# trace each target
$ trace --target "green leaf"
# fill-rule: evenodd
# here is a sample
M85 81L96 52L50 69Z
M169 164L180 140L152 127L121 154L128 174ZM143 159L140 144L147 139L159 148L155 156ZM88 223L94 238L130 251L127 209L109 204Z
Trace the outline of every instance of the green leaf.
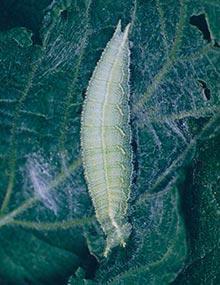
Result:
M98 271L96 277L99 284L136 284L148 283L151 284L169 284L170 281L174 280L177 273L183 266L186 252L185 229L181 218L179 214L179 201L177 188L167 187L164 191L155 195L149 195L147 199L137 204L132 214L133 234L130 239L125 250L121 249L118 253L114 252L108 260L104 262Z
M220 13L220 4L218 0L203 0L204 2L205 12L207 13L208 23L211 31L212 39L215 40L219 45L220 39L219 21Z
M187 206L181 206L193 192L195 181L190 181L185 190L182 189L183 171L191 162L195 154L202 152L200 145L197 151L197 143L205 144L216 137L219 131L219 67L220 51L217 44L219 40L219 26L214 17L216 1L157 0L153 1L89 1L55 0L50 4L46 1L39 1L41 7L48 7L37 12L37 22L41 27L39 34L33 20L21 26L12 25L0 33L0 125L1 129L0 144L0 197L1 205L0 228L0 281L12 284L53 284L55 279L64 285L72 274L70 282L97 283L129 284L134 282L152 284L168 284L173 281L192 284L201 273L200 266L217 264L217 255L214 250L217 238L211 233L207 245L202 237L209 232L205 226L210 217L202 217L199 204L203 196L198 195L195 204L196 213L190 212L186 220ZM131 109L135 171L128 215L133 227L132 234L125 249L115 248L107 259L103 259L102 255L105 238L94 216L93 210L83 177L80 156L80 115L83 98L90 77L103 49L110 38L120 18L124 26L131 21ZM210 172L216 160L210 156L204 180L195 163L191 166L198 176L196 188L203 189L205 184L216 185L217 177ZM206 42L202 31L190 23L190 17L205 14L212 41ZM200 238L198 249L193 244L195 234L188 222L191 218L202 229L195 232ZM212 207L210 196L205 197L207 208ZM79 267L85 271L85 276L73 272ZM206 257L203 264L199 258L202 254ZM212 275L218 276L214 265ZM215 224L209 233L217 230ZM202 283L208 275L204 273Z
M1 246L0 250L1 262L1 276L11 284L51 284L51 282L57 282L62 284L67 276L69 275L80 261L76 255L67 250L51 245L33 234L31 236L30 233L20 229L14 230L10 228L3 228L1 232L0 242Z
M88 22L89 2L69 5L68 1L55 1L46 10L41 30L41 44L33 44L30 30L16 27L0 33L1 89L0 105L1 123L0 154L1 159L0 170L1 229L0 276L5 282L9 281L14 284L51 284L55 279L61 282L80 265L85 269L91 260L82 231L82 226L88 222L87 215L87 209L90 204L82 178L79 160L79 125L80 120L78 103L80 96L79 81L80 67L89 35ZM68 10L68 21L62 15L63 10Z
M199 1L195 2L186 2L169 1L169 6L166 1L145 2L138 2L133 17L133 27L131 38L133 43L132 50L132 111L134 136L137 149L135 164L137 172L131 202L136 209L141 202L148 213L144 212L139 216L136 212L130 211L129 216L133 226L133 234L125 251L118 249L116 253L114 250L108 260L104 261L100 257L104 238L100 236L100 232L94 233L89 227L87 237L90 249L101 261L101 265L96 275L96 283L130 284L136 283L159 284L168 284L174 280L178 273L183 267L187 254L184 228L182 224L178 206L178 194L174 195L173 202L177 207L170 206L168 201L162 196L163 205L161 213L155 214L155 220L161 218L161 228L157 225L158 237L151 231L148 237L145 233L144 221L150 218L155 210L155 205L150 211L146 204L150 194L162 193L166 187L171 190L179 179L180 170L190 163L193 157L198 139L204 140L211 135L215 136L219 131L219 88L217 80L219 74L217 62L219 58L219 50L204 40L203 35L197 27L190 25L190 17L199 14L204 8ZM206 83L211 92L211 98L207 98L204 89L200 86L201 81ZM162 219L162 214L170 217L171 223ZM154 252L157 247L156 255L158 259L154 265ZM173 227L170 232L165 230L167 226ZM168 256L163 252L170 248ZM141 223L135 228L136 220ZM167 213L172 208L176 211ZM171 241L171 246L167 244Z
M85 273L83 269L82 268L78 268L75 273L75 276L71 276L68 281L67 285L91 285L96 283L91 280L85 279Z
M220 138L219 136L215 138L211 138L205 142L199 143L196 158L188 171L188 173L183 194L185 198L184 202L185 214L185 219L188 221L186 225L189 233L189 255L184 269L173 284L217 284L220 277L219 243L220 243L219 235L220 197L219 175L220 165L220 151L219 146Z

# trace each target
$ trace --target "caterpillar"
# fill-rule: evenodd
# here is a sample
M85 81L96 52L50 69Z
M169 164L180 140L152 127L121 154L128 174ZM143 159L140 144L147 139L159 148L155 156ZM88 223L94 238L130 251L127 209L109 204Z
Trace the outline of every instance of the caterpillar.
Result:
M96 66L88 85L82 111L81 122L81 148L84 172L88 188L95 210L96 217L102 228L106 236L106 246L103 254L106 257L112 248L119 245L125 247L126 243L131 231L131 226L127 221L127 215L128 201L130 193L133 167L132 162L131 134L129 101L130 91L129 83L130 73L130 54L128 36L130 24L128 24L123 33L121 30L121 21L119 21L115 31L111 39L107 44Z

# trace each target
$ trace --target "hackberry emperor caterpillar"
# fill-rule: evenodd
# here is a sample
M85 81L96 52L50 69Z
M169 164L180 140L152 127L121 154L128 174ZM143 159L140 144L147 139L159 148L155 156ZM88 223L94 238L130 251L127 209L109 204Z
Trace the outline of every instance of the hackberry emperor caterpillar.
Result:
M131 227L126 218L128 201L130 193L132 170L131 129L129 124L130 118L130 111L128 102L130 93L129 82L130 70L129 72L130 56L128 35L130 24L126 27L124 32L121 31L121 23L120 20L112 38L108 43L101 56L94 71L89 83L83 108L81 124L81 142L83 162L85 175L89 191L95 210L97 219L101 226L107 237L106 248L104 254L106 257L110 249L120 244L125 247L125 242L130 234Z

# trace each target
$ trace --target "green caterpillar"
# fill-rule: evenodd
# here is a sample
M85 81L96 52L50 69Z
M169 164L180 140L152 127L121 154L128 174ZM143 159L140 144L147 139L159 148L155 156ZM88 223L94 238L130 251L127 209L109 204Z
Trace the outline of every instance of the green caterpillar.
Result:
M120 20L112 38L108 43L99 60L91 78L87 90L81 120L81 145L84 171L90 195L94 206L97 219L107 237L104 256L107 256L111 248L120 245L125 246L127 238L129 237L131 230L131 226L127 221L127 213L128 201L130 194L132 171L133 171L132 160L131 137L129 98L130 90L129 85L130 69L129 71L130 57L128 35L130 24L128 24L123 33L121 30L121 23Z

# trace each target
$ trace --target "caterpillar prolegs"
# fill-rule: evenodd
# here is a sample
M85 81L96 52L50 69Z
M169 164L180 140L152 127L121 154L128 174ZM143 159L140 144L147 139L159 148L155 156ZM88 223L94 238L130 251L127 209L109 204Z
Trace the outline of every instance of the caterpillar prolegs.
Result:
M132 172L132 160L131 137L129 97L130 91L129 84L130 70L129 72L130 56L128 35L130 24L128 24L123 33L121 30L121 22L119 22L113 36L102 53L101 57L96 66L89 83L83 107L81 122L81 144L84 172L90 194L95 210L96 216L107 238L104 256L107 256L110 249L118 245L125 246L127 238L129 237L131 230L131 226L127 221L127 213L128 201L130 193Z

